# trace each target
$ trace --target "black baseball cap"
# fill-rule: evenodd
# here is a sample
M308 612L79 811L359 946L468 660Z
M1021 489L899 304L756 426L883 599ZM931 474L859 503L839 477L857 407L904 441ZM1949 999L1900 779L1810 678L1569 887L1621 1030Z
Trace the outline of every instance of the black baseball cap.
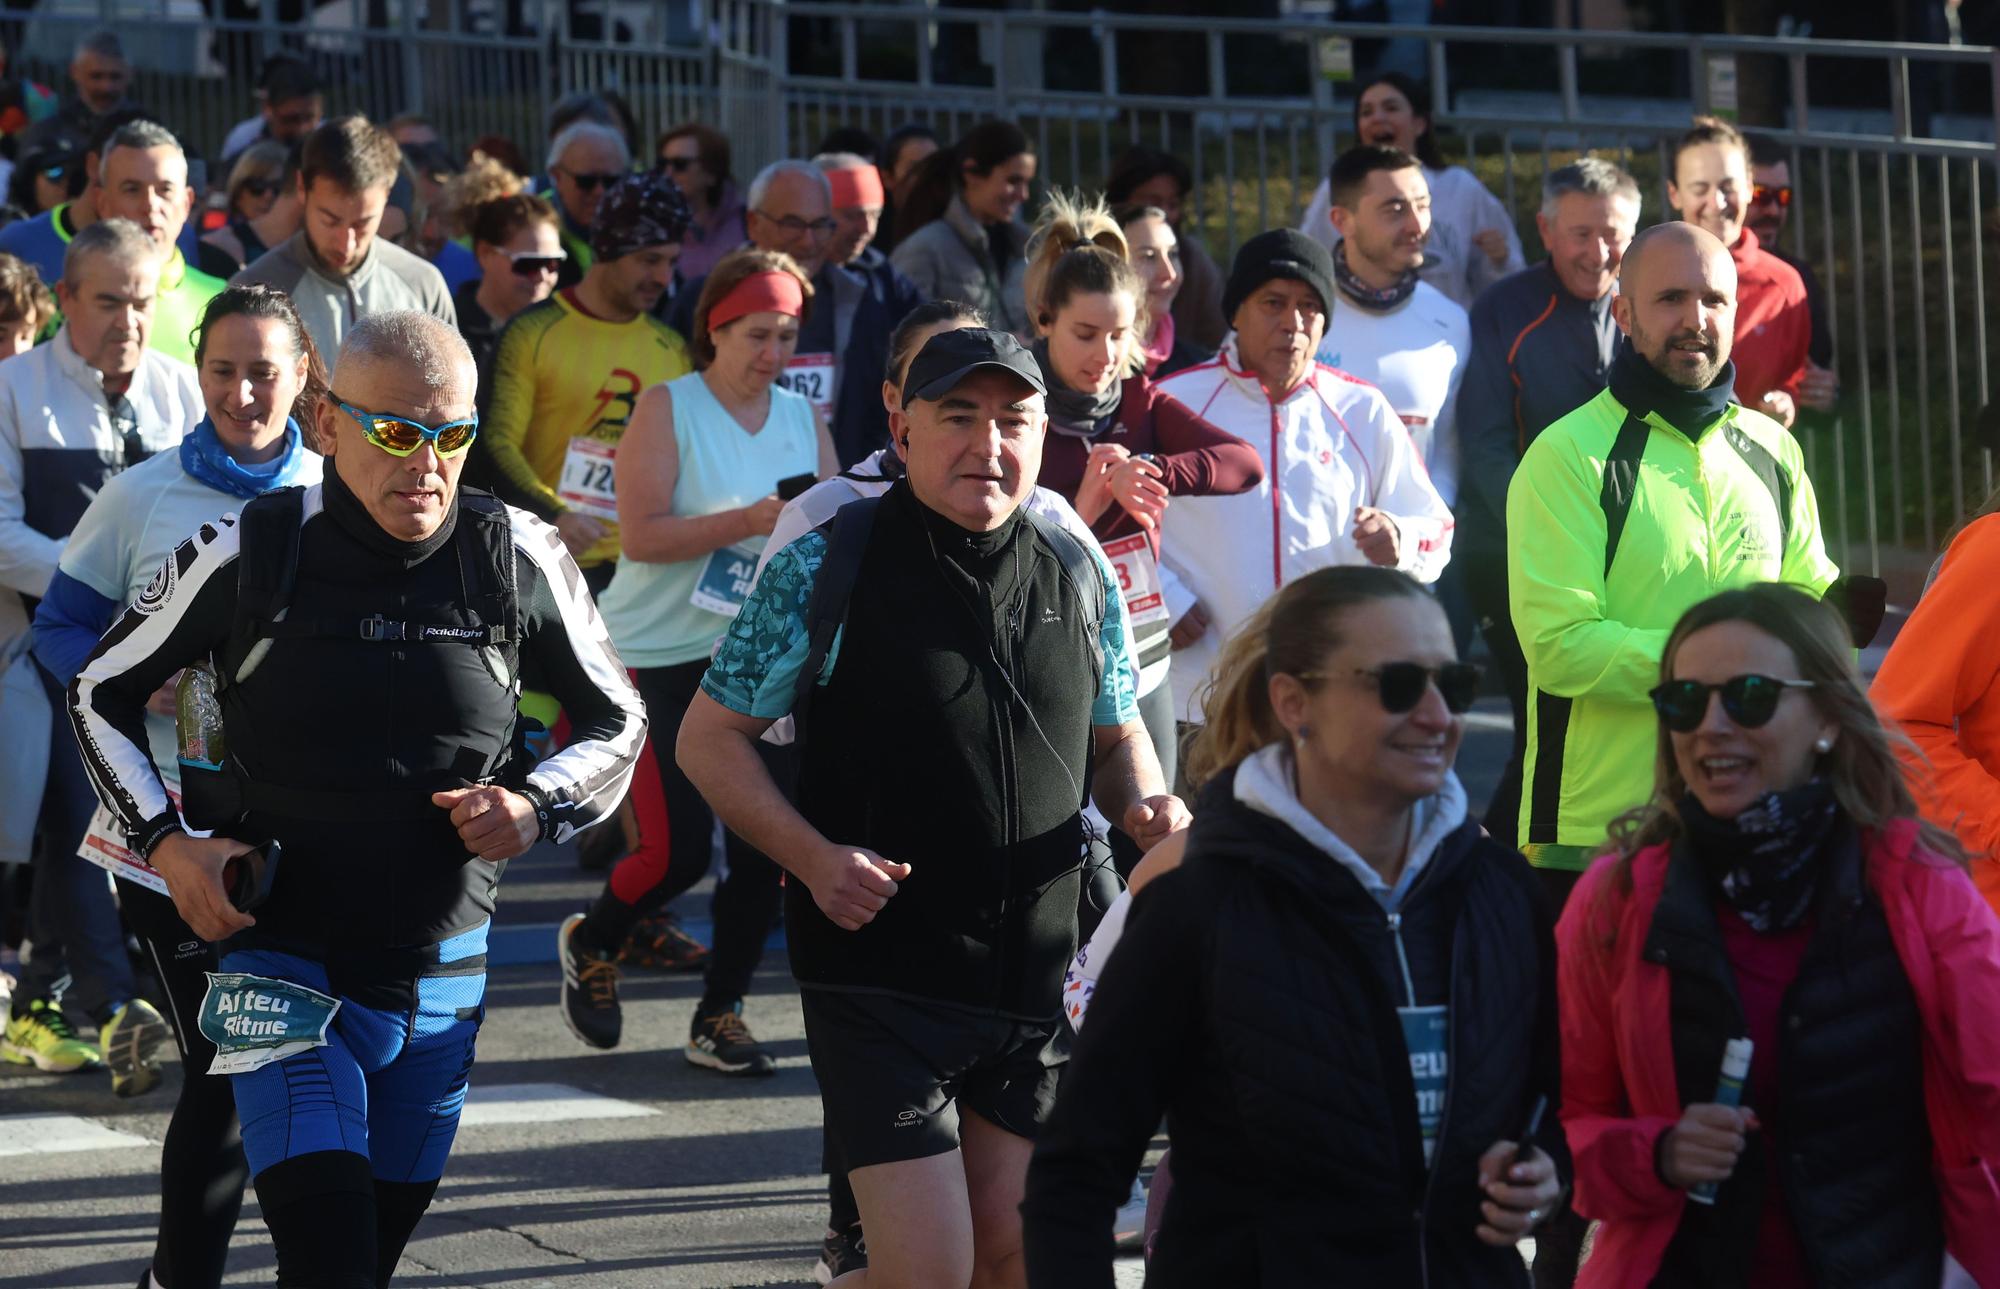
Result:
M965 328L941 332L929 339L911 362L903 388L902 405L907 408L914 399L933 401L942 398L974 371L985 367L1013 372L1039 394L1048 392L1040 367L1033 355L1010 333L976 328Z

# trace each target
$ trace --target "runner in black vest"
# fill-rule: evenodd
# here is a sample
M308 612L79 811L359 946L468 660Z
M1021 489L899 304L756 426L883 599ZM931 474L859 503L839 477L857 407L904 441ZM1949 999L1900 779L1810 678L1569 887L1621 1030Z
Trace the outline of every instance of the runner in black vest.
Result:
M561 841L611 812L627 785L645 732L642 708L554 529L456 481L475 430L473 359L453 328L422 313L371 314L349 331L315 425L328 461L322 486L269 493L188 538L99 645L70 688L71 712L94 785L138 852L162 874L182 918L223 953L199 1020L218 1050L210 1072L231 1074L247 1156L285 1286L384 1285L440 1179L466 1089L483 1002L486 933L502 863L545 837ZM226 754L209 770L181 754L187 823L217 829L214 838L192 838L166 799L143 733L144 702L175 671L206 661L216 670ZM525 757L516 707L523 678L562 701L575 731L565 750L536 766ZM255 900L224 883L225 865L266 842L279 848Z
M1137 711L1124 620L1103 558L1019 509L1038 475L1046 417L1040 368L1010 335L969 328L933 336L913 362L891 432L903 444L908 476L877 501L856 502L773 558L735 621L680 728L679 761L727 825L788 870L787 931L829 1130L847 1164L869 1239L869 1267L839 1283L968 1284L1024 1284L1019 1209L1032 1138L1050 1108L1067 1049L1058 992L1077 937L1086 791L1146 849L1189 820L1183 803L1167 793ZM769 777L753 741L785 714L800 721L801 771L796 810ZM842 567L858 527L850 515L865 516L864 545L834 633L816 635L815 575Z

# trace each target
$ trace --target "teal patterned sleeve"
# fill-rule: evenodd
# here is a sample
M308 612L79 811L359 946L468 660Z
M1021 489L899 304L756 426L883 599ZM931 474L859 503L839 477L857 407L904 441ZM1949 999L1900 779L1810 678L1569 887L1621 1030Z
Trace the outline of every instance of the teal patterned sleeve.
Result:
M734 713L759 719L776 720L790 714L799 669L804 665L810 648L806 617L816 575L825 557L826 537L815 530L801 536L772 557L729 628L700 684L705 694ZM820 684L830 674L840 642L837 634L821 670Z
M1100 630L1100 643L1103 660L1103 678L1092 708L1092 725L1115 726L1139 719L1136 698L1137 663L1130 650L1128 621L1123 599L1116 576L1096 542L1087 545L1105 588L1106 614Z

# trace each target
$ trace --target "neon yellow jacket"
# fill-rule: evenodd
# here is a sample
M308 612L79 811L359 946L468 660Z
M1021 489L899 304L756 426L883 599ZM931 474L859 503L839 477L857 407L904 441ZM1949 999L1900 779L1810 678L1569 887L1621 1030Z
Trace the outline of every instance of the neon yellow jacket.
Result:
M1816 501L1797 441L1773 420L1731 402L1693 441L1657 413L1633 419L1609 388L1544 431L1529 447L1509 489L1507 502L1509 599L1532 688L1519 835L1524 846L1599 846L1613 817L1647 799L1653 782L1658 727L1648 699L1671 628L1686 610L1714 593L1756 581L1784 581L1823 593L1839 574L1823 548Z

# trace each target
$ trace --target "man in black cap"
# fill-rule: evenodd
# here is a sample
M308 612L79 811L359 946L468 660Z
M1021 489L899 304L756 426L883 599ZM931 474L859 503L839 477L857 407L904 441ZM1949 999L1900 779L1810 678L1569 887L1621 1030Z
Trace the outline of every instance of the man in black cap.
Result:
M1031 355L1007 334L970 328L934 336L914 359L890 431L903 449L908 475L879 498L854 501L772 558L721 647L680 729L679 762L725 823L787 870L787 934L829 1133L848 1166L869 1241L869 1275L891 1285L1024 1284L1019 1208L1033 1136L1050 1108L1067 1051L1059 985L1076 945L1087 793L1147 849L1189 820L1181 800L1168 795L1136 708L1123 605L1102 556L1021 506L1038 477L1046 420L1043 379ZM753 744L777 718L795 718L801 763L795 807L772 780Z
M1249 239L1237 254L1222 302L1232 328L1216 361L1177 372L1158 388L1256 447L1263 459L1264 482L1241 495L1178 498L1162 520L1161 554L1181 580L1169 590L1167 607L1174 617L1172 683L1187 704L1183 720L1199 720L1197 697L1224 641L1285 581L1325 566L1364 563L1397 568L1424 582L1434 582L1449 558L1452 519L1400 417L1376 386L1314 361L1335 299L1335 270L1330 253L1310 236L1279 228Z

